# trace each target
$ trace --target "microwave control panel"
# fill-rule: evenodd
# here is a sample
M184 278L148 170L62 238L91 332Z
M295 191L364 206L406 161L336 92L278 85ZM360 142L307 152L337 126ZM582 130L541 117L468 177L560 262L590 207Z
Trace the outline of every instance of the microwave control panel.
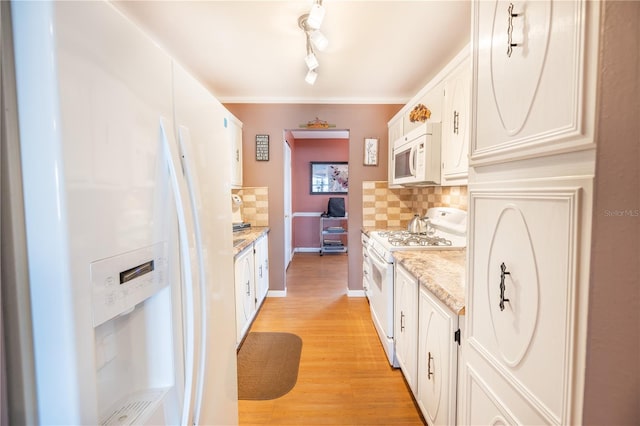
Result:
M415 169L415 175L420 176L424 173L425 163L425 143L420 141L416 147L415 160L416 158Z

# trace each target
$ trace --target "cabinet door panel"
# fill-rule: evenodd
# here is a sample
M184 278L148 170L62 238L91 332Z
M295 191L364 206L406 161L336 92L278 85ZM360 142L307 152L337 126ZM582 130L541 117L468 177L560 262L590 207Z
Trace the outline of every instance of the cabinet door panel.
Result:
M466 366L465 376L466 380L463 386L465 390L467 408L458 424L473 425L533 425L554 424L554 421L541 415L529 402L516 392L508 382L500 378L493 369L481 367L477 369Z
M475 374L470 374L467 386L468 398L468 408L466 421L470 424L501 426L522 424L509 415L506 411L504 402Z
M445 105L443 117L442 142L442 155L443 167L442 172L443 184L465 184L468 173L468 159L470 126L469 125L471 74L469 61L465 60L445 84Z
M255 280L255 288L256 308L261 305L268 292L269 283L268 260L268 236L264 235L257 240L254 244L255 250L255 262L254 266Z
M254 276L253 261L254 263L253 253L252 249L247 249L244 253L239 254L235 261L235 276L236 298L236 318L237 344L241 341L252 319L255 309L255 299Z
M226 121L228 140L232 148L231 169L231 182L232 186L238 188L242 186L243 180L243 162L242 139L242 124L235 117L230 116Z
M419 301L419 335L418 368L418 403L429 425L442 424L455 424L457 368L457 349L453 337L458 325L458 317L444 307L434 299L426 289L421 287Z
M521 158L545 152L573 149L579 145L592 142L581 137L584 132L582 120L585 106L586 20L587 3L580 1L567 2L546 0L526 1L513 1L499 0L494 2L476 2L474 9L474 102L473 109L475 120L471 159L476 164L510 158Z
M576 282L579 188L564 188L522 189L513 191L472 189L470 193L471 227L470 271L471 287L468 300L469 328L469 346L495 367L550 418L560 419L563 408L563 396L571 382L570 362L572 349Z
M414 394L417 395L417 383L416 379L417 371L417 358L418 320L417 316L418 310L418 285L417 280L401 267L399 265L396 270L395 289L395 308L394 331L397 358L406 380Z

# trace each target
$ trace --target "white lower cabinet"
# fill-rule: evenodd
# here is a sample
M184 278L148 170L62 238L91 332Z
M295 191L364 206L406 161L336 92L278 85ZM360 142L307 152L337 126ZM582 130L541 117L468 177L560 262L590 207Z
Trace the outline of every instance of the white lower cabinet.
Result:
M256 309L261 306L262 303L266 297L269 286L269 267L268 244L268 238L266 234L255 240L254 247L255 284L256 292Z
M419 308L418 371L418 404L426 420L429 425L456 425L457 391L458 344L455 338L459 323L459 317L436 298L426 288L421 286L419 293Z
M394 296L394 339L397 361L414 395L418 395L417 368L418 312L418 281L405 269L398 264L395 269Z
M457 381L459 340L459 317L441 302L408 271L401 265L397 264L395 269L394 336L397 361L425 419L429 425L455 425L457 406Z
M237 345L241 342L250 325L256 310L255 297L254 255L253 250L253 246L250 246L237 255L235 259L235 279L236 301L236 319Z
M236 320L237 344L240 344L247 332L257 312L267 295L269 286L269 266L268 243L268 235L264 234L259 237L249 246L240 252L235 258L235 288Z

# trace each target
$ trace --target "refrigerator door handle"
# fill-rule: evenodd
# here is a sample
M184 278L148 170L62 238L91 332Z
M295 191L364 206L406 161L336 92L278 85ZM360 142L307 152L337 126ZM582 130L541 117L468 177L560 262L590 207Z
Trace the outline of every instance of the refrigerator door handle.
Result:
M195 322L194 297L192 288L189 284L193 282L188 227L183 198L186 191L181 187L182 180L178 177L176 160L179 158L175 148L169 141L165 119L161 117L160 126L162 143L170 176L170 180L176 206L179 232L179 247L182 271L182 278L187 285L183 285L185 298L183 312L185 336L185 377L183 405L181 415L181 425L190 424L189 420L192 416L191 410L194 369L195 344L194 335Z
M193 424L198 425L203 397L205 377L205 365L207 346L207 322L208 318L207 295L207 282L205 268L202 237L202 233L200 223L200 210L201 205L199 197L200 192L198 186L197 177L193 175L193 164L191 160L193 157L190 152L191 145L189 129L181 124L178 129L178 141L183 170L187 185L190 205L193 217L197 260L198 259L200 316L200 325L199 346L200 352L198 361L195 402L194 407Z

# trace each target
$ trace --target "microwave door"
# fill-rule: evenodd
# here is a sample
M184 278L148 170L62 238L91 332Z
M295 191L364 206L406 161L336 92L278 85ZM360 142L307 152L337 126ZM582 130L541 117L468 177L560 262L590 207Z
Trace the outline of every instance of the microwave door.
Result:
M394 152L394 178L396 181L405 180L412 177L412 165L413 151L411 147L406 147L405 149L399 150L396 152Z

